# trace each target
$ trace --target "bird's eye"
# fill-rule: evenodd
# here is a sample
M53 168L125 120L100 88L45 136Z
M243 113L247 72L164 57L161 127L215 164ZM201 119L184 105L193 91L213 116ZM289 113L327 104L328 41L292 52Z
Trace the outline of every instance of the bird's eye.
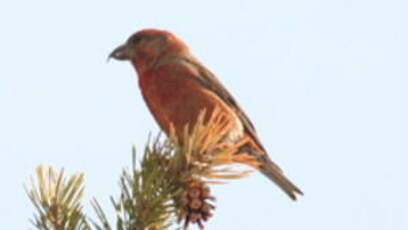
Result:
M136 45L137 44L141 41L141 37L137 36L132 39L132 43Z

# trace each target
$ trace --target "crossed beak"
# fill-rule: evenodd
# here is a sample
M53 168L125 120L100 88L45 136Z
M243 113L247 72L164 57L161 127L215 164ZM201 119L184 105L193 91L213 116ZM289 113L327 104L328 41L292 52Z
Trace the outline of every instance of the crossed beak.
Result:
M108 57L108 61L111 58L118 60L127 60L131 59L133 55L132 54L132 50L125 44L123 45L122 45L113 50Z

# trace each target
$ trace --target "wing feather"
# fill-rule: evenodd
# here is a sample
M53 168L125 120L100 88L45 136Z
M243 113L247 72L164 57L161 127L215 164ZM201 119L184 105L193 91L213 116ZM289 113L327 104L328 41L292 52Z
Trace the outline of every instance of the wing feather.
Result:
M255 128L253 124L249 118L241 108L233 97L227 90L220 81L216 78L214 74L203 66L197 59L190 57L186 58L183 58L183 61L187 62L188 64L193 66L198 72L198 73L195 79L204 87L213 92L235 111L243 125L246 131L253 139L260 148L265 151L257 136Z

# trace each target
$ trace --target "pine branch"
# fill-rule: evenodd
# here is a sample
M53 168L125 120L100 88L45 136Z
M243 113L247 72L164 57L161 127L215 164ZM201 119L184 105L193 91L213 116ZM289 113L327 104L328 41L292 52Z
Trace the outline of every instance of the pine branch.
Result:
M224 140L231 129L233 124L227 120L223 113L217 108L208 117L203 110L195 123L191 128L187 124L182 135L176 135L175 129L171 127L171 133L168 139L162 140L158 137L148 143L145 148L143 157L140 163L136 163L136 151L133 147L133 155L131 169L123 170L119 182L121 193L117 199L111 198L116 214L116 222L113 228L110 224L106 214L95 199L91 202L99 220L98 223L91 220L93 228L100 230L164 230L177 223L181 223L185 230L191 224L197 224L200 228L204 228L204 222L210 218L215 207L212 203L216 200L211 194L209 185L215 183L222 183L226 180L242 178L252 172L247 170L233 170L229 166L236 163L244 163L256 166L256 161L248 155L242 154L236 154L245 141L234 144L223 144ZM82 211L82 207L80 203L83 192L83 174L75 175L68 180L64 179L63 170L56 172L51 168L38 167L37 172L38 184L33 183L33 188L28 193L38 212L33 221L38 230L87 230L91 229Z
M171 203L172 195L176 188L169 176L166 176L168 169L163 165L165 161L166 151L160 152L147 147L141 165L140 169L136 169L136 160L133 161L131 170L124 170L121 176L120 181L121 194L118 200L111 199L116 212L116 226L118 230L136 230L153 229L162 230L166 229L172 224L171 215L173 212L173 206ZM97 201L93 201L93 205L102 225L96 225L98 229L112 229L108 222L104 213ZM133 159L135 159L136 152L133 148Z
M64 178L64 170L57 171L50 167L39 166L36 170L36 179L31 178L31 189L26 189L27 194L34 205L37 211L32 222L35 227L39 230L89 230L90 228L85 216L82 211L81 200L83 196L84 190L83 184L84 178L83 174L77 174L72 176L68 179Z

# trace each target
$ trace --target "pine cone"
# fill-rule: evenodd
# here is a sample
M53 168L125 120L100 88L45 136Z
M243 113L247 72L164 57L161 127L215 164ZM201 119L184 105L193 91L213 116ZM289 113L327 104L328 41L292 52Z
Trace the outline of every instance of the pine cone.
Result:
M192 180L186 183L186 188L179 197L180 209L178 216L178 222L184 221L184 229L187 229L190 223L198 225L202 230L204 227L203 222L208 220L212 215L212 211L215 207L208 201L214 201L215 199L212 195L211 197L210 188L205 183L198 180Z

